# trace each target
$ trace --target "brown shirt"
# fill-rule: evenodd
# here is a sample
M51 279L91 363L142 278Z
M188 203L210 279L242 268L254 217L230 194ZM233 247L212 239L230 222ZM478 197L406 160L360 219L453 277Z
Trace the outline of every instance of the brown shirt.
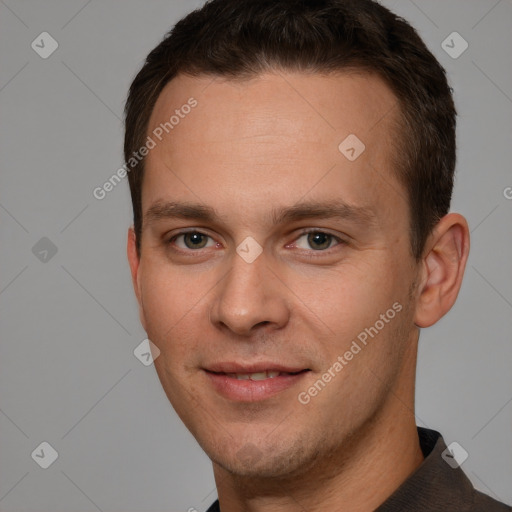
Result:
M453 468L443 459L441 455L447 446L439 432L419 427L418 432L421 448L425 458L422 465L374 512L512 512L512 507L499 502L475 489L460 467ZM206 512L220 512L218 499Z

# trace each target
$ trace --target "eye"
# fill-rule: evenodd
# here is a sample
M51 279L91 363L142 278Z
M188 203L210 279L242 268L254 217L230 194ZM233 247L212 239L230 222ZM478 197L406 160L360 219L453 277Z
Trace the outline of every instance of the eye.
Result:
M321 231L310 231L302 234L297 240L294 245L301 249L307 249L311 248L315 251L324 251L331 248L333 245L337 245L343 241L337 237L331 234ZM300 242L301 239L305 239L305 242ZM338 242L334 244L333 242Z
M173 236L169 241L169 243L175 243L178 248L186 250L189 249L193 250L197 249L201 249L215 245L215 242L207 235L203 233L196 231L190 231ZM211 240L211 244L207 245L209 239Z

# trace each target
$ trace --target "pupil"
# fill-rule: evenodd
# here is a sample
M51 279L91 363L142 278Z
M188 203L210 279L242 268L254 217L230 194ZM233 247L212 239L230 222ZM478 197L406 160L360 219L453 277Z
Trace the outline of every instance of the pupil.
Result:
M310 233L308 236L308 242L315 250L328 248L330 243L330 235L325 233ZM315 249L314 245L318 245Z

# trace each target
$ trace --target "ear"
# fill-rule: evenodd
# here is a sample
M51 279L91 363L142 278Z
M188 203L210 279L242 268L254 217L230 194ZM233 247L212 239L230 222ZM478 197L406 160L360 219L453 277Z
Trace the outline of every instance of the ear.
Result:
M459 293L469 252L469 229L466 219L461 215L454 213L449 213L441 219L434 229L427 241L422 259L421 280L418 290L415 315L415 324L419 327L428 327L434 324L451 309Z
M140 269L140 260L136 246L136 235L133 226L128 229L127 246L127 255L131 273L133 287L139 306L139 315L142 326L146 331L146 324L142 301L142 294L141 289L139 267Z

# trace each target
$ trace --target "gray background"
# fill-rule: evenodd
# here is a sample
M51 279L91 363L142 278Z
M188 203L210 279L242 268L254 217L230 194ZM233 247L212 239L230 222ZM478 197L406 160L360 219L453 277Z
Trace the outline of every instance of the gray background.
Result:
M178 18L203 2L196 1L0 0L1 101L0 176L1 267L0 282L1 331L0 364L0 510L6 512L78 511L131 512L205 510L216 496L210 463L170 407L152 366L144 366L132 353L145 336L139 322L125 255L126 231L132 216L127 182L121 183L100 202L91 194L122 165L122 110L127 88L148 53ZM512 504L512 348L511 201L512 121L512 76L509 51L512 46L512 4L510 0L405 0L383 2L414 24L449 74L459 112L458 139L458 172L452 208L467 216L472 232L472 249L462 290L452 313L421 334L417 391L417 424L441 430L447 442L458 441L470 454L462 467L478 489ZM42 31L48 31L60 46L51 56L43 60L30 46ZM44 440L58 451L58 459L47 469L40 468L30 455ZM440 45L455 30L470 44L467 50L455 60ZM53 256L48 243L46 236L58 250Z

